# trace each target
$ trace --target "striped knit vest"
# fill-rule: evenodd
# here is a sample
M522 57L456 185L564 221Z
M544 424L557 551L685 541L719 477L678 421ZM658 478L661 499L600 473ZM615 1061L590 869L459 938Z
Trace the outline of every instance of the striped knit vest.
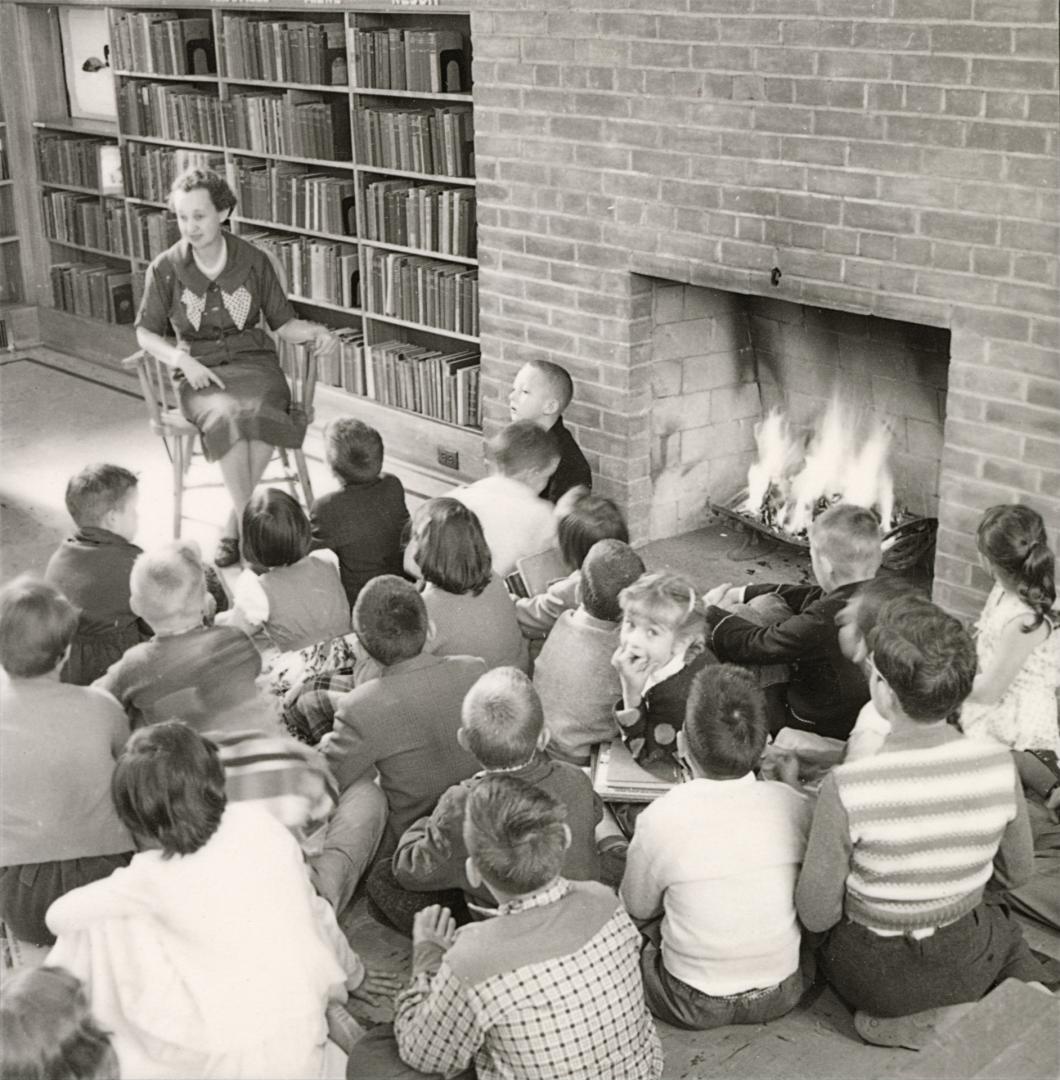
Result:
M873 928L900 931L937 927L961 917L977 905L993 869L993 860L1006 826L1016 815L1014 764L1010 752L1003 746L959 737L936 747L884 753L837 767L833 772L849 822L852 853L845 908L850 919Z

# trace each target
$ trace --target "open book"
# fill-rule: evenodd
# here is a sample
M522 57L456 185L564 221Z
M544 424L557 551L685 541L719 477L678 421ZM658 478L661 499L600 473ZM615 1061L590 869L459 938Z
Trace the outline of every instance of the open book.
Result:
M594 790L606 801L639 802L650 802L664 794L683 779L679 767L672 762L654 762L648 767L641 766L634 759L623 741L617 737L612 742L599 744L594 751L591 774Z

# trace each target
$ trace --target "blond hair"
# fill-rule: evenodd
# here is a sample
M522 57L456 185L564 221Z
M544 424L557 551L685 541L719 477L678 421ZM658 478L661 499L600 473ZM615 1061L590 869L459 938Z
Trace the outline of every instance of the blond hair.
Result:
M882 561L882 552L879 520L871 510L851 504L840 503L825 510L810 524L809 535L811 546L817 549L839 573L852 578L872 578Z
M643 574L631 585L622 590L618 597L623 614L635 612L673 631L679 642L690 643L694 641L703 642L705 638L705 608L693 585L685 576L672 571L662 570Z
M153 626L156 622L163 623L175 617L201 608L204 602L206 587L205 572L200 549L196 543L188 541L175 541L140 555L134 563L130 576L130 590L135 602L135 613Z

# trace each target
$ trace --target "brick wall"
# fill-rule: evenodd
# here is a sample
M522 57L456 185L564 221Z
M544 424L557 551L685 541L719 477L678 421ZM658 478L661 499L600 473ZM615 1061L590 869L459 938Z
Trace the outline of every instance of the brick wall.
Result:
M1057 318L1059 195L1056 0L564 0L476 0L473 17L483 339L487 428L504 422L503 394L520 362L538 354L565 364L576 378L577 402L569 414L597 472L599 487L625 504L635 533L647 535L650 501L651 287L642 275L949 328L953 337L942 477L936 596L954 611L977 610L985 583L975 564L974 526L986 505L1019 497L1044 512L1056 538L1060 522L1060 324ZM776 288L769 283L773 266L783 271Z

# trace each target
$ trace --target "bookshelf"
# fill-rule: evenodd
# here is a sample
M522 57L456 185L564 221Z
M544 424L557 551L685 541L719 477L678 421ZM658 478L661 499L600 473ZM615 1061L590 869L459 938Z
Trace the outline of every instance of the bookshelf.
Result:
M348 0L331 5L217 3L208 8L177 3L133 5L119 2L108 10L118 120L114 124L65 118L60 107L34 118L41 233L52 306L93 320L124 321L127 308L105 298L126 286L134 312L148 261L178 236L165 202L172 176L187 167L202 166L224 171L239 201L231 223L234 233L269 250L285 270L289 295L300 315L330 325L341 336L341 356L321 368L322 400L377 424L389 444L395 436L425 444L452 439L476 473L482 451L456 431L475 436L481 428L470 19L454 0L408 9ZM54 160L91 163L101 153L118 155L123 181L117 192L93 168L54 169ZM39 23L50 9L35 0L16 4Z
M22 282L19 238L17 230L17 215L14 196L14 183L8 149L9 145L8 128L2 92L0 94L0 305L18 303L22 298ZM0 349L7 348L9 344L6 321L0 318Z

